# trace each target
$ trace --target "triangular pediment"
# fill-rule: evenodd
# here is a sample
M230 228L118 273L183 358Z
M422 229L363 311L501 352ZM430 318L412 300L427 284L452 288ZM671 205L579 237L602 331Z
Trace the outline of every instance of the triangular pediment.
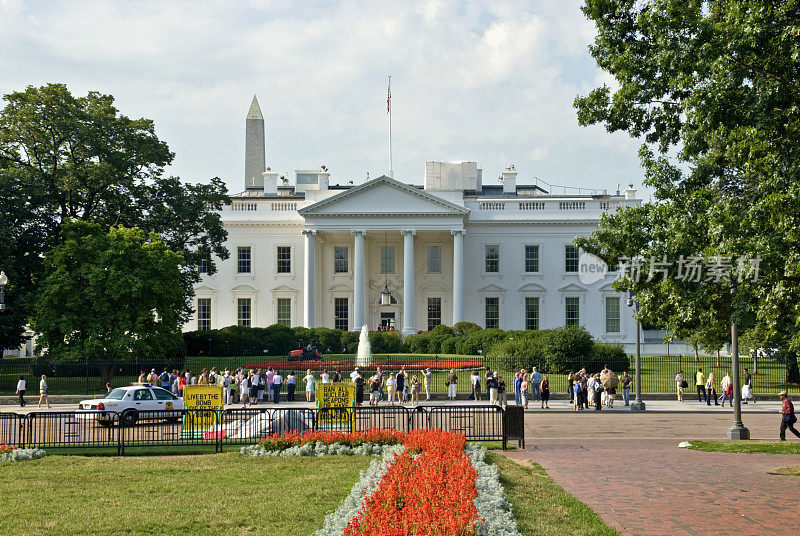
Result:
M585 287L578 285L574 283L570 283L557 289L561 292L584 292L587 290Z
M297 289L288 286L284 284L282 284L278 286L271 289L272 292L297 292Z
M298 210L299 214L305 217L312 216L344 216L401 214L402 215L422 215L463 216L470 211L466 208L450 202L412 186L407 185L385 176L383 176Z
M479 289L478 288L478 292L487 293L497 293L504 292L507 290L506 289L497 285L493 284L489 284L489 285L483 287Z

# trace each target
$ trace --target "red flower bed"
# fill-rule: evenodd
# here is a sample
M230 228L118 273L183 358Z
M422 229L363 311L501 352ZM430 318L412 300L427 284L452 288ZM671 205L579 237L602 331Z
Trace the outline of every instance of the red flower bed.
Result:
M378 488L367 501L363 509L346 527L343 536L466 535L474 535L478 519L474 500L477 495L476 483L477 473L464 453L465 437L459 433L434 430L418 430L408 433L405 440L406 449L395 460L384 476Z
M351 447L355 447L364 444L378 444L387 445L403 443L406 437L406 433L391 429L376 429L351 433L340 431L323 431L298 433L294 431L283 433L275 433L261 440L260 446L267 450L282 450L292 447L314 442L321 442L328 445L336 443Z
M18 449L16 448L18 447L5 444L1 444L3 445L0 445L0 454L6 454Z

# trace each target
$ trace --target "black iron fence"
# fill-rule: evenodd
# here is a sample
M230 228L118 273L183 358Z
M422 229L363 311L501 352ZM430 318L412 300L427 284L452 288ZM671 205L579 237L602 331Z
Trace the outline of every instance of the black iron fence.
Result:
M362 431L390 428L405 432L420 429L436 429L461 432L469 441L500 441L506 450L508 441L516 441L524 448L524 420L521 408L471 405L467 406L370 407L302 409L276 408L209 410L144 411L119 413L104 411L37 412L21 415L10 413L0 414L0 443L22 447L61 449L111 448L123 455L127 449L142 447L206 446L219 452L226 446L253 444L276 433L329 430Z
M299 394L304 390L302 379L308 369L318 378L325 369L332 375L338 371L346 382L356 365L354 355L325 355L319 362L301 362L264 356L246 357L190 357L180 362L129 362L101 363L88 360L63 364L53 364L41 359L0 359L0 395L13 395L20 375L28 381L28 394L32 397L38 396L38 382L42 374L47 375L49 395L88 395L105 394L107 381L112 388L136 382L143 371L147 376L153 368L158 375L164 370L184 372L189 370L199 376L203 369L231 370L273 367L282 370L284 377L292 370L297 376ZM503 376L510 392L514 372L522 368L530 369L537 364L532 360L486 358L479 356L458 356L406 354L378 354L373 356L370 365L359 367L369 374L380 366L383 372L396 373L404 369L410 376L416 374L422 385L425 369L431 369L430 391L441 395L447 392L451 369L456 374L458 394L470 393L471 388L470 375L476 370L482 378L487 367ZM694 375L701 367L707 378L709 372L714 372L717 390L724 374L732 371L730 357L703 356L698 358L691 356L642 356L642 390L646 394L675 392L675 375L682 369L688 382L693 386ZM754 359L743 356L740 360L740 375L747 369L752 375L752 389L754 393L776 394L783 389L797 393L800 389L792 368L775 357ZM567 393L567 371L554 372L539 368L539 372L548 375L552 393ZM596 360L575 358L570 368L576 370L596 366ZM618 374L626 370L632 375L635 369L632 356L628 362L618 362L612 367Z

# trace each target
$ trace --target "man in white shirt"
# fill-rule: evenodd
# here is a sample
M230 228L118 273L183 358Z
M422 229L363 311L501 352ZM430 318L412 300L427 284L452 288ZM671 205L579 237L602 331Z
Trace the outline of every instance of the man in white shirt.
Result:
M326 384L326 383L330 383L330 377L327 371L323 371L323 372L320 377L321 379L321 383Z
M356 366L354 370L350 375L350 377L352 382L355 383L356 379L359 374L359 368L357 367Z
M730 405L732 408L732 391L731 389L732 381L727 371L720 383L720 387L722 391L722 406L724 406L725 400L729 400ZM730 390L730 396L728 395Z
M280 393L282 385L282 377L279 371L276 369L272 378L272 389L273 393L272 396L274 404L278 404L280 399Z

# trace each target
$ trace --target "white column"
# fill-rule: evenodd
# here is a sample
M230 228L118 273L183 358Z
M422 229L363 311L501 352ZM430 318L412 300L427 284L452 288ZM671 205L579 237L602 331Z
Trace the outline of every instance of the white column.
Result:
M407 335L416 333L415 324L415 307L414 264L414 237L417 231L408 230L404 230L400 232L404 237L404 276L403 287L404 307L402 335Z
M315 249L314 238L317 230L303 230L304 240L304 284L303 288L304 292L303 299L304 299L303 326L307 328L311 328L315 327L314 314L315 303L314 294L315 282L314 278L315 268Z
M365 322L364 307L365 277L364 254L364 238L367 232L363 230L350 231L354 236L353 275L353 325L352 329L355 331L360 331Z
M454 230L450 232L453 236L453 302L453 316L452 320L453 324L464 321L464 310L463 306L464 294L463 271L463 248L464 230Z

